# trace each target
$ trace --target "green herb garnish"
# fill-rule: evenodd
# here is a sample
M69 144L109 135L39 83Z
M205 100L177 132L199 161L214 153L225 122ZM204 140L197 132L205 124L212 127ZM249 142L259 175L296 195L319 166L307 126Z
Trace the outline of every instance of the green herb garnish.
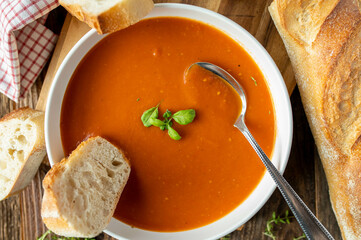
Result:
M169 110L165 110L167 111L163 114L163 118L168 121L168 120L172 115L172 114Z
M289 212L290 211L286 210L284 216L276 216L276 214L274 211L272 214L272 218L268 220L264 234L265 235L273 239L274 240L276 240L275 232L274 230L274 226L280 224L290 224L291 219L296 217L292 216L289 216ZM305 234L301 235L303 236L293 238L293 240L298 240L306 238Z
M251 78L254 82L255 86L257 86L258 85L256 80L251 76Z
M189 109L187 110L182 110L175 113L172 117L176 122L182 125L186 125L192 122L195 117L195 110L193 109Z
M181 137L178 133L178 132L168 125L167 127L168 131L168 135L173 139L176 140L180 140L181 138Z
M298 240L307 238L306 237L306 235L304 234L298 237L293 238L293 240Z
M140 98L137 98L137 102L140 101Z
M161 119L151 118L149 122L152 123L150 124L156 127L166 127L167 125L165 122L160 120Z
M48 235L52 232L49 230L45 232L41 237L37 238L37 240L44 240L47 236Z
M166 111L163 115L164 120L161 120L158 118L159 112L158 110L159 104L157 106L149 109L145 111L141 117L144 126L147 127L153 126L158 127L163 131L168 129L168 134L172 139L176 140L180 140L182 138L181 137L176 130L172 128L173 123L172 120L182 125L186 125L192 122L195 118L196 114L194 109L181 110L173 114L168 110L166 110Z
M276 237L274 233L274 227L275 223L277 225L281 223L286 224L286 223L289 224L290 222L289 212L287 209L285 213L284 217L278 216L277 217L275 212L272 213L272 218L267 221L266 229L265 230L264 235L265 235L273 239L274 240L276 239Z
M52 235L51 239L56 240L96 240L93 238L85 238L69 237L53 236ZM45 240L46 237L50 234L51 234L53 233L49 230L45 232L41 237L37 238L37 240Z
M158 118L158 109L159 103L157 106L149 109L145 111L141 117L142 122L145 127L149 127L152 126L151 119L155 119Z
M267 221L267 223L265 231L263 234L273 239L274 240L276 239L276 237L273 230L274 226L274 224L286 223L289 224L290 222L290 220L288 216L288 210L286 210L285 215L285 216L281 218L281 216L276 216L276 212L273 212L272 214L272 218Z

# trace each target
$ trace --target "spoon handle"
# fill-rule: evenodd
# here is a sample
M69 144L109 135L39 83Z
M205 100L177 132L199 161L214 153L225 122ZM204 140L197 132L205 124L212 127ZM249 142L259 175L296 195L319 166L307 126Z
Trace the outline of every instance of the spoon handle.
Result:
M257 153L266 167L266 168L273 179L290 208L305 234L308 239L314 239L321 240L325 239L329 240L334 239L324 226L320 223L314 215L280 173L269 159L255 140L243 121L238 123L234 125L239 129L250 143Z

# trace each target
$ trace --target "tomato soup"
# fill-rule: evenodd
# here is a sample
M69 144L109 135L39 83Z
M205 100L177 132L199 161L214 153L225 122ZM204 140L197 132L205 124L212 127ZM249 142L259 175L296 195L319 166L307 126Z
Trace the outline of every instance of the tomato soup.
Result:
M179 231L192 229L206 225L226 215L243 202L255 188L265 173L265 169L254 150L240 132L233 125L239 113L241 104L230 88L219 80L202 71L194 72L188 76L185 72L192 63L201 61L214 63L230 72L244 88L248 102L246 122L252 134L269 157L272 153L275 140L275 122L273 105L268 87L258 66L241 46L227 35L211 26L189 19L170 17L145 19L128 28L107 36L86 55L77 68L68 85L62 105L61 120L61 133L64 152L67 157L80 142L91 136L99 135L107 139L124 151L129 159L132 167L129 180L122 194L114 215L115 218L137 228L155 231ZM196 116L192 123L185 125L174 123L173 127L182 138L177 141L170 138L166 131L161 131L157 126L145 127L141 120L142 112L159 104L159 119L167 109L173 113L185 109L195 109Z

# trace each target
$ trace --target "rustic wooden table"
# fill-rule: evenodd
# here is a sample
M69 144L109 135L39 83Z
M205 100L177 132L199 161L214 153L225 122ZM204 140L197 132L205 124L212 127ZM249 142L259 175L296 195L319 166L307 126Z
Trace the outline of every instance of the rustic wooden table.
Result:
M294 124L293 144L288 164L284 175L305 202L336 239L342 239L330 204L327 183L302 106L298 90L295 86L295 82L291 66L282 42L268 12L267 8L272 0L211 0L174 0L172 1L154 1L158 2L175 2L186 3L201 6L218 12L230 18L241 25L260 41L274 59L284 78L291 96ZM50 167L45 160L31 184L20 194L0 202L0 240L35 239L43 234L47 230L41 220L40 209L42 192L41 181ZM261 210L248 222L240 229L230 234L230 239L234 240L249 239L271 239L263 234L266 226L267 220L271 218L274 211L278 215L285 213L288 207L277 189ZM46 66L33 86L28 96L17 104L11 101L3 95L0 96L0 116L22 106L36 107L48 68ZM275 227L277 239L288 240L302 235L302 232L294 218L289 225L283 224ZM46 25L55 32L59 34L67 12L62 7L50 12ZM104 233L95 239L113 239Z

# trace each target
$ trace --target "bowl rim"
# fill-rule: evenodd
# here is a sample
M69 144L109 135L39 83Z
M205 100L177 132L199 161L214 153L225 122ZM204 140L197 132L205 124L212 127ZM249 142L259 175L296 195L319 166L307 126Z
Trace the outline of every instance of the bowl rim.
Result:
M276 139L274 148L274 152L278 144L282 144L282 158L276 167L282 175L287 165L292 144L293 130L292 110L288 93L284 80L278 68L271 57L261 44L247 31L238 24L224 16L220 14L204 8L187 4L173 3L161 3L155 5L154 10L143 19L163 16L153 16L154 11L164 9L178 11L188 11L208 15L214 19L214 21L220 20L220 24L228 25L236 29L248 39L261 54L257 59L255 57L244 43L235 39L236 36L219 27L196 18L199 16L185 16L188 18L205 23L223 32L240 44L254 60L260 69L268 85L271 96L273 101L275 114L275 122L278 123L275 99L282 99L285 112L281 113L286 125L282 125L282 128L286 128L286 135L281 143L277 140L280 127L277 123L276 130ZM90 38L96 34L96 30L92 29L79 40L68 53L59 67L57 71L51 86L48 97L45 114L45 139L49 161L52 166L55 163L52 156L54 147L50 138L50 134L52 130L49 125L52 121L52 106L57 98L62 101L64 95L57 92L59 82L66 81L66 86L70 79L62 80L60 75L66 68L70 61L84 44ZM217 239L233 231L246 222L260 210L268 200L274 191L276 186L269 174L266 172L257 186L242 204L236 208L237 209L247 201L259 187L263 181L273 181L269 184L269 188L265 194L262 194L257 207L253 209L251 214L239 221L219 231L219 233L201 239ZM175 236L184 233L195 234L200 229L207 228L223 219L236 210L235 209L231 212L214 222L199 228L184 231L174 232L157 232L133 228L139 231L144 232L153 236L163 236L156 239L184 239L184 237L180 238ZM279 96L275 96L271 90L269 80L266 76L264 71L257 60L263 58L265 59L261 61L266 62L272 70L272 78L277 79L274 84L278 84ZM120 239L129 239L121 236L114 232L114 225L125 224L113 218L104 232L114 237ZM107 35L100 36L93 46ZM92 48L90 47L83 56ZM59 125L60 130L60 119L58 119ZM186 239L190 239L188 234ZM270 159L273 160L274 156Z

